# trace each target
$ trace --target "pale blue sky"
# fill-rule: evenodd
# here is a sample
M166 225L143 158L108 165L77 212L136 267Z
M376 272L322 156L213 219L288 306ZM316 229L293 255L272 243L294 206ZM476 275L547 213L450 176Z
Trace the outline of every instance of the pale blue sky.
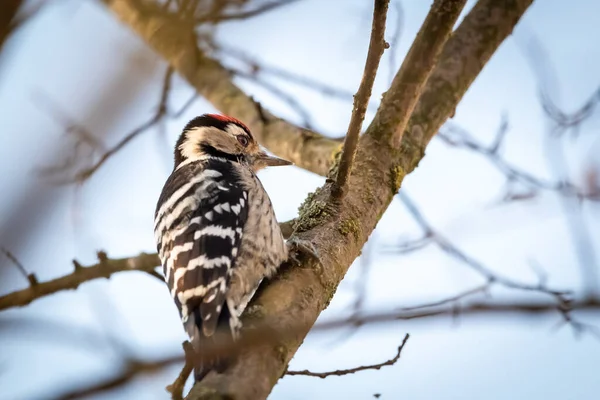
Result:
M156 104L165 65L131 33L99 5L71 0L49 6L10 42L0 64L1 171L0 224L4 232L17 231L19 221L11 219L17 205L34 201L20 197L32 185L43 185L39 194L50 206L36 217L42 221L38 234L24 238L11 235L0 238L0 245L11 249L26 241L28 249L16 255L41 281L67 273L73 256L83 263L93 262L96 249L105 249L112 258L154 251L152 220L156 199L171 168L171 147L187 119L213 109L200 100L181 119L166 123L166 138L155 129L138 138L106 164L82 188L53 187L33 174L34 168L53 160L63 138L61 127L39 103L40 92L52 98L71 117L110 144L151 115ZM310 336L293 360L289 369L329 370L377 362L390 358L406 332L412 335L396 366L339 378L286 377L277 384L271 399L369 398L380 392L383 399L594 399L600 390L600 343L587 335L577 340L569 329L551 330L559 320L557 313L538 317L464 318L458 327L449 320L417 320L363 329L338 345L339 332ZM433 140L423 161L402 186L419 205L430 222L464 250L494 270L522 281L537 282L528 260L536 260L549 273L549 284L568 289L581 287L574 251L556 195L545 193L533 201L510 206L494 206L505 180L483 157ZM536 36L544 45L558 83L551 88L559 104L569 110L577 108L600 86L599 3L594 1L537 0L467 93L453 120L486 144L491 142L504 112L509 118L511 129L502 151L511 162L540 176L553 178L543 151L544 121L537 97L538 84L526 57L528 40ZM219 38L269 63L354 92L361 76L370 28L370 1L310 0L241 24L222 25ZM24 309L5 312L1 316L51 320L108 332L124 338L133 351L153 357L178 351L184 334L164 284L139 273L122 273L106 281L100 281L37 302ZM366 308L384 311L449 296L480 282L482 277L432 247L402 258L383 251L403 239L418 236L419 229L398 201L394 202L377 227ZM111 373L118 358L107 346L84 347L47 338L43 328L14 336L2 335L0 386L5 399L43 398L45 394ZM292 218L307 193L324 182L322 177L291 167L266 171L261 176L281 220ZM317 129L337 134L345 131L351 110L350 103L336 100L287 84L282 84L308 108ZM573 180L581 184L583 169L599 161L598 117L586 124L579 142L567 141ZM177 370L141 379L122 392L96 398L167 399L164 389ZM404 32L398 47L398 66L428 10L429 1L404 0ZM347 310L354 298L357 264L350 271L323 317L327 319ZM239 84L274 112L296 121L295 115L275 97L248 82ZM596 247L600 247L599 206L593 204L585 209ZM26 285L15 269L4 270L1 293ZM378 99L388 82L388 55L384 56L373 99ZM192 91L177 79L172 104L176 107L186 101ZM497 298L520 298L523 293L495 290ZM600 323L600 315L582 315L587 321ZM395 16L391 14L388 32L392 33ZM118 117L105 124L107 114Z

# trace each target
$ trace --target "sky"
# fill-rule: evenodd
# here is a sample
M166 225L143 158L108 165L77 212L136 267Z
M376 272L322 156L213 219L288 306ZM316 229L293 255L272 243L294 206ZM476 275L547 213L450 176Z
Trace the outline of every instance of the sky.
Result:
M68 0L48 5L6 44L0 62L0 168L0 228L0 246L17 250L19 261L42 281L69 273L73 257L83 264L94 263L96 250L105 249L111 258L155 251L151 221L160 190L172 167L172 147L184 124L194 116L215 110L205 101L199 99L184 115L142 135L109 160L84 186L58 185L35 171L58 160L70 149L58 114L84 127L108 146L153 115L166 65L110 13L95 2ZM377 392L384 399L565 399L594 399L600 390L600 342L587 334L577 338L569 328L555 329L561 316L552 312L538 317L510 315L480 318L416 320L363 328L348 336L346 332L311 333L288 368L324 371L380 362L392 357L406 332L412 335L395 366L343 377L285 377L275 386L270 399L372 398ZM64 292L38 301L25 308L2 312L0 318L33 322L31 327L0 332L0 398L40 399L111 374L124 352L149 358L177 353L185 335L165 286L158 280L140 273L123 273L84 285L75 292ZM599 2L591 1L537 0L467 92L451 121L485 144L491 143L504 115L511 126L501 151L508 161L543 178L554 179L554 165L547 155L546 123L538 98L540 83L567 112L578 108L600 87ZM532 200L511 205L498 205L506 179L480 154L453 148L434 138L417 170L406 178L401 189L416 202L428 221L460 248L496 272L532 284L539 279L531 263L541 265L554 288L579 290L583 286L576 253L559 196L545 191ZM217 39L250 53L263 62L354 92L360 80L369 38L371 14L370 1L308 0L243 23L226 23L219 28ZM394 254L394 246L422 233L398 200L393 201L369 241L371 254L365 311L391 310L447 297L483 282L481 276L433 247L408 255ZM293 166L263 171L260 176L281 221L293 218L306 195L324 182L323 178ZM332 135L343 134L350 118L351 104L284 82L276 81L308 109L316 130ZM401 35L394 61L385 53L372 98L378 100L389 83L390 67L398 68L432 2L404 0ZM599 166L598 116L585 124L577 140L565 140L572 181L581 184L589 167ZM179 370L173 367L160 374L140 378L123 390L94 398L168 399L164 388ZM350 270L321 321L345 314L354 301L361 268L358 261ZM253 83L239 80L238 84L276 114L298 123L299 117L279 99ZM1 294L27 285L16 269L1 257ZM596 249L600 248L599 205L584 204L582 213ZM184 82L176 78L171 105L178 109L193 92ZM497 288L491 292L495 299L545 299L539 296ZM546 58L535 57L537 68L532 69L532 40L542 43ZM24 235L20 226L23 213L37 229ZM388 39L398 20L394 7L389 16ZM577 314L587 322L600 323L600 314ZM117 350L106 337L114 336L127 343ZM52 326L69 326L68 332L53 334ZM103 337L98 344L89 331ZM35 214L26 210L37 205Z

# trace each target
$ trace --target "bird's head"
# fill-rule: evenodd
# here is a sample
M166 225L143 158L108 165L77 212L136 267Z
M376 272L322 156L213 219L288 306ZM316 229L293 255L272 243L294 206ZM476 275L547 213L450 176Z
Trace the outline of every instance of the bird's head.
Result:
M185 127L175 147L175 168L186 162L204 159L210 157L216 157L247 164L256 172L265 167L291 165L289 161L269 155L263 150L253 136L247 126L235 118L214 114L205 114L191 120Z

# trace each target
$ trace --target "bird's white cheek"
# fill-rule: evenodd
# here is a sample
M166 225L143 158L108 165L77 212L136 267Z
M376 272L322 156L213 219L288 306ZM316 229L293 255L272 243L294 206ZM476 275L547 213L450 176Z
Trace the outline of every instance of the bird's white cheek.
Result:
M194 158L198 156L199 155L198 150L198 144L192 141L188 140L186 140L180 145L180 149L182 154L185 158Z

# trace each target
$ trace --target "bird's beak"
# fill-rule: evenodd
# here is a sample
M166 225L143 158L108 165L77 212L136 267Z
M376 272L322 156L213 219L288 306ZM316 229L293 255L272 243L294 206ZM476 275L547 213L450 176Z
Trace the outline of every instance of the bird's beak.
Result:
M269 156L266 152L262 151L253 157L253 166L257 169L273 166L280 166L293 165L293 163L287 160L273 156Z

